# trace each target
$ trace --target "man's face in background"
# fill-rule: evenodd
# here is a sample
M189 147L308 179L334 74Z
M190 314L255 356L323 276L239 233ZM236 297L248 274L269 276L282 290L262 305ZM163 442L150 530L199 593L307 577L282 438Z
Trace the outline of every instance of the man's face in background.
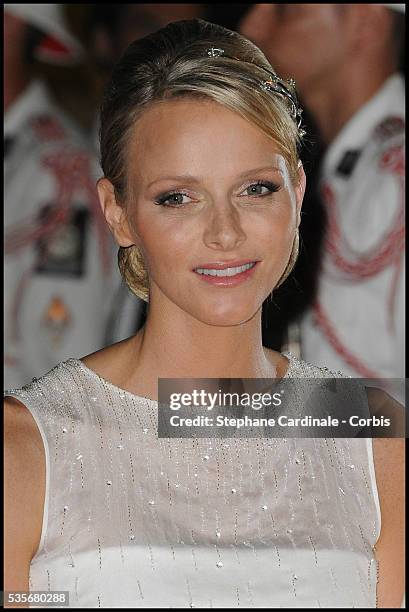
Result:
M163 27L171 22L186 19L191 19L202 16L204 9L203 5L199 4L130 4L123 15L119 29L121 36L119 43L123 52L135 39L143 37Z
M105 17L101 20L101 12L98 12L98 18L91 28L89 40L90 52L99 65L105 65L109 72L130 44L137 39L142 38L160 29L171 22L186 19L200 18L204 16L205 5L201 4L144 4L137 3L133 4L102 5Z
M345 21L346 5L324 4L256 4L249 10L240 23L240 32L260 47L281 78L294 78L299 92L303 97L313 89L325 86L329 79L335 78L337 69L345 59Z

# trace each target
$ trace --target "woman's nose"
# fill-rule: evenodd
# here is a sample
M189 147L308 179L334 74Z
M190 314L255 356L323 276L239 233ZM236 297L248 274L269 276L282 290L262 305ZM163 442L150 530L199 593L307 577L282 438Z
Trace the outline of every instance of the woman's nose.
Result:
M213 209L203 236L204 243L210 248L223 250L227 251L237 249L246 239L246 234L243 229L239 211L232 206L227 207L222 207L217 209Z

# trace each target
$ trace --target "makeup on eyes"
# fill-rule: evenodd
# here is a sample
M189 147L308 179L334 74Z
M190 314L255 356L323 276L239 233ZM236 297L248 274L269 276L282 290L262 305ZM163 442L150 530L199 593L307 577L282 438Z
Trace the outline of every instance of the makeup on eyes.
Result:
M262 197L278 191L282 187L277 183L269 180L260 179L253 181L251 181L245 186L243 192L253 187L264 187L269 189L269 193L260 194L262 193L247 194L249 197L258 196Z
M243 195L239 195L240 198L251 198L258 199L265 198L280 190L282 185L272 181L263 179L254 180L248 181L246 185L241 187L241 193L252 188L255 190L259 189L258 193L247 193ZM154 199L154 204L168 207L177 208L187 205L180 200L184 197L190 198L191 196L187 191L182 189L178 190L175 189L161 194ZM175 201L173 204L166 204L166 201L179 196L179 202ZM267 193L260 193L261 188L268 189Z

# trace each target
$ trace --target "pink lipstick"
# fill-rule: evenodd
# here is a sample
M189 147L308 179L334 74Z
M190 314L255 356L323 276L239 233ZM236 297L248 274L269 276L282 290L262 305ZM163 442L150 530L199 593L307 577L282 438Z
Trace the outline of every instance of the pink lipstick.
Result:
M206 263L195 267L193 271L205 282L221 287L233 287L240 284L250 278L254 273L259 261L242 260L240 261Z

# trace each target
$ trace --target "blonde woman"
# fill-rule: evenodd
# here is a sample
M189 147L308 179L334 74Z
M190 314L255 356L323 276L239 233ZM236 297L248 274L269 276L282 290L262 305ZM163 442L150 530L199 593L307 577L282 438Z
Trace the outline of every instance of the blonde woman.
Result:
M137 335L84 358L68 360L20 390L9 391L6 408L6 591L68 591L70 607L376 607L398 607L403 593L402 521L402 445L398 440L350 439L163 439L157 437L158 378L263 378L326 377L332 373L262 346L261 309L264 300L289 275L298 253L298 228L306 178L297 153L303 129L293 83L280 80L257 47L238 34L200 20L177 22L131 45L115 69L101 108L101 160L104 176L97 184L102 210L119 246L119 267L132 291L149 302L147 322Z

